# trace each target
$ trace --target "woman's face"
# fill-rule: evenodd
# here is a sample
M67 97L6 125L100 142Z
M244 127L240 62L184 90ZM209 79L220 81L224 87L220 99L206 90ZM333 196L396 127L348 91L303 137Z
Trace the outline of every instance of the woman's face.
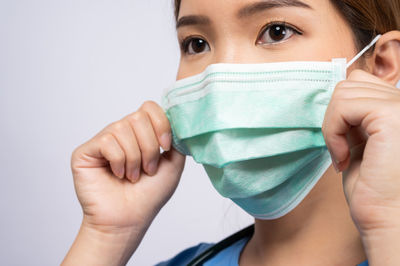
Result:
M357 53L351 29L329 0L198 0L182 0L177 25L178 38L181 45L181 58L177 76L177 80L202 72L209 64L218 63L261 63L283 61L329 61L333 58L345 57L349 60Z

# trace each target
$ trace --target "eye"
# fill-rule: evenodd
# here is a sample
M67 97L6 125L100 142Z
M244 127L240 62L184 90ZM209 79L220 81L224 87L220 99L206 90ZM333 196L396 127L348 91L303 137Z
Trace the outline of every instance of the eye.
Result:
M297 34L301 35L302 33L296 29L287 25L284 23L278 23L274 23L268 24L262 31L257 40L256 44L274 44L282 42L290 38L293 34Z
M182 48L183 52L190 55L199 54L210 50L210 48L207 42L203 39L196 37L189 37L184 40L181 45L181 50Z

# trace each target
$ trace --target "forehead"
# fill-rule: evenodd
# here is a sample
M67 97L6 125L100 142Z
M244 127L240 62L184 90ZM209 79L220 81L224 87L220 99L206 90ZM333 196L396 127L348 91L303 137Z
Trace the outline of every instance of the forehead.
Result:
M229 14L232 15L234 14L239 15L260 7L267 8L294 7L304 7L308 6L312 9L321 11L326 10L327 6L332 7L329 0L238 0L182 0L180 6L179 17L187 15L198 14L202 14L211 16L213 15L217 15L221 16Z

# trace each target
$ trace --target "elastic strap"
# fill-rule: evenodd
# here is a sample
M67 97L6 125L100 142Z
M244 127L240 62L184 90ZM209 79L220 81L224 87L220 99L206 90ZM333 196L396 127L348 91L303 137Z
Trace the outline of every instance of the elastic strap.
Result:
M361 51L351 60L348 63L346 67L347 68L349 67L357 60L370 48L379 40L382 35L380 34L378 35L373 39L369 45L368 45Z

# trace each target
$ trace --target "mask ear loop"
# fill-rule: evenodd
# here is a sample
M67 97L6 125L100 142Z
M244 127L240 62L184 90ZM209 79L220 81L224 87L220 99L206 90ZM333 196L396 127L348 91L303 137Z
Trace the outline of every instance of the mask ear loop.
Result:
M348 68L356 61L369 49L379 40L382 35L380 34L378 34L371 42L370 44L369 44L361 51L351 60L347 63L346 68L346 69Z

